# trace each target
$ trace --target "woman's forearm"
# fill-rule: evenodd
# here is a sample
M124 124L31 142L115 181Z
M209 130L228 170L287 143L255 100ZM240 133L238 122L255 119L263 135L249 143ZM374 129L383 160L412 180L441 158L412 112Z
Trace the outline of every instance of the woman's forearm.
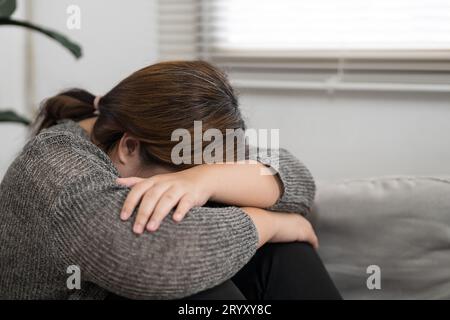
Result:
M206 165L202 168L211 186L212 193L211 198L212 201L243 207L251 207L266 208L275 204L280 197L282 192L282 185L277 175L273 175L263 174L263 172L268 172L266 166L258 162L254 161L249 163L218 164Z
M252 207L243 207L242 210L250 217L254 224L256 228L258 236L258 248L262 246L273 238L277 232L277 229L275 223L275 218L272 213L266 210Z
M251 163L218 164L204 165L188 170L199 170L203 178L204 184L209 186L210 200L235 206L264 208L273 211L306 214L311 210L315 193L315 185L314 180L307 167L288 151L283 148L277 151L271 150L269 155L258 155L258 160Z
M291 154L285 150L281 148L278 160L271 152L271 157L259 157L258 161L228 164L209 164L196 166L186 170L143 178L134 177L118 179L117 183L131 188L121 212L121 218L125 221L130 218L135 209L139 206L133 230L140 235L146 229L151 232L156 231L164 218L174 209L173 219L178 222L182 221L185 215L194 207L200 207L211 201L238 207L248 207L263 208L272 211L306 214L312 206L315 190L314 180L306 167Z
M258 235L258 248L269 242L277 242L281 243L294 242L309 242L314 248L318 248L318 239L309 221L300 215L289 213L274 213L264 209L245 207L241 209L250 217L254 224Z

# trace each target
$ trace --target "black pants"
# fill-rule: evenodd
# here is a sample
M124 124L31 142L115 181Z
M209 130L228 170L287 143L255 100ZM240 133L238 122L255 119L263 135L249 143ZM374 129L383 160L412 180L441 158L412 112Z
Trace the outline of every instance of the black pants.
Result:
M300 300L313 299L318 300L341 299L340 295L315 250L308 243L284 243L282 244L267 244L260 248L248 263L231 279L215 287L186 298L186 300ZM124 299L111 293L106 299Z
M315 299L319 300L332 299L341 299L340 295L315 250L307 243L284 243L282 244L267 244L260 248L252 259L231 279L215 287L187 298L189 300L275 300L279 299L288 300L298 300Z

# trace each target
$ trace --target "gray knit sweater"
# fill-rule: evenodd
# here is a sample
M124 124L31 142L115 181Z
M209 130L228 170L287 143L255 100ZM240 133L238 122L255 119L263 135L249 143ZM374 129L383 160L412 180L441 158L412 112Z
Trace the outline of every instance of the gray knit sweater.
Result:
M180 224L175 224L170 217L166 218L157 233L146 233L138 237L132 231L132 221L122 222L118 216L129 189L115 183L118 173L108 156L91 142L82 128L74 121L64 120L60 124L43 131L29 142L10 167L0 186L0 299L103 299L110 292L129 298L142 299L173 299L187 296L217 285L233 276L254 255L257 245L257 232L251 220L239 207L202 207L192 209ZM280 154L279 174L284 187L283 195L271 209L275 211L286 211L305 213L310 207L314 198L315 186L309 171L296 159L283 149ZM73 265L78 266L81 273L81 289L69 289L67 285L68 268ZM270 159L260 160L268 163Z

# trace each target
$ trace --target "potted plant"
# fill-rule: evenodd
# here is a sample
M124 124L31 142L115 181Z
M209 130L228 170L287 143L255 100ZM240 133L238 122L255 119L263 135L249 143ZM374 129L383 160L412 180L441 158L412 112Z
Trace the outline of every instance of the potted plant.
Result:
M54 40L67 49L78 60L82 55L82 51L81 47L60 33L26 21L14 19L12 16L17 7L17 0L0 0L0 26L13 26L22 27L41 33ZM0 122L15 122L27 125L31 122L22 116L18 115L13 111L4 111L0 110Z

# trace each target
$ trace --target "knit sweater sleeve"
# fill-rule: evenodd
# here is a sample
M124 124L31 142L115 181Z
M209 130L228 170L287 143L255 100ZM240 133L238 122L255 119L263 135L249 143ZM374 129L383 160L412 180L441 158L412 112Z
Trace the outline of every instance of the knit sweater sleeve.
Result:
M258 161L271 168L273 173L277 174L282 184L282 195L274 205L268 209L273 211L298 213L304 215L308 214L312 207L315 195L316 187L313 177L307 167L287 150L282 148L278 150L273 149L269 150L260 151L257 157Z
M55 259L64 270L69 266L74 265L80 267L82 283L93 283L115 294L134 299L174 299L189 296L217 285L229 279L246 264L256 251L258 239L257 230L250 217L237 207L221 207L217 208L201 207L192 209L181 223L176 224L169 215L154 234L146 232L139 236L132 232L133 218L126 222L120 220L120 211L130 189L116 184L117 175L108 163L105 155L97 154L93 145L68 135L50 135L34 149L42 155L38 160L45 169L45 184L52 185L56 191L49 221Z
M132 232L132 221L122 222L119 217L121 207L129 190L119 186L112 179L106 180L99 174L80 179L64 190L55 204L54 217L55 244L67 265L76 265L80 267L83 281L88 281L118 295L134 299L173 299L188 296L219 284L230 278L247 263L256 250L257 244L257 232L251 220L241 209L235 207L213 208L204 207L192 209L181 223L176 225L168 215L156 233L145 233L139 236Z

